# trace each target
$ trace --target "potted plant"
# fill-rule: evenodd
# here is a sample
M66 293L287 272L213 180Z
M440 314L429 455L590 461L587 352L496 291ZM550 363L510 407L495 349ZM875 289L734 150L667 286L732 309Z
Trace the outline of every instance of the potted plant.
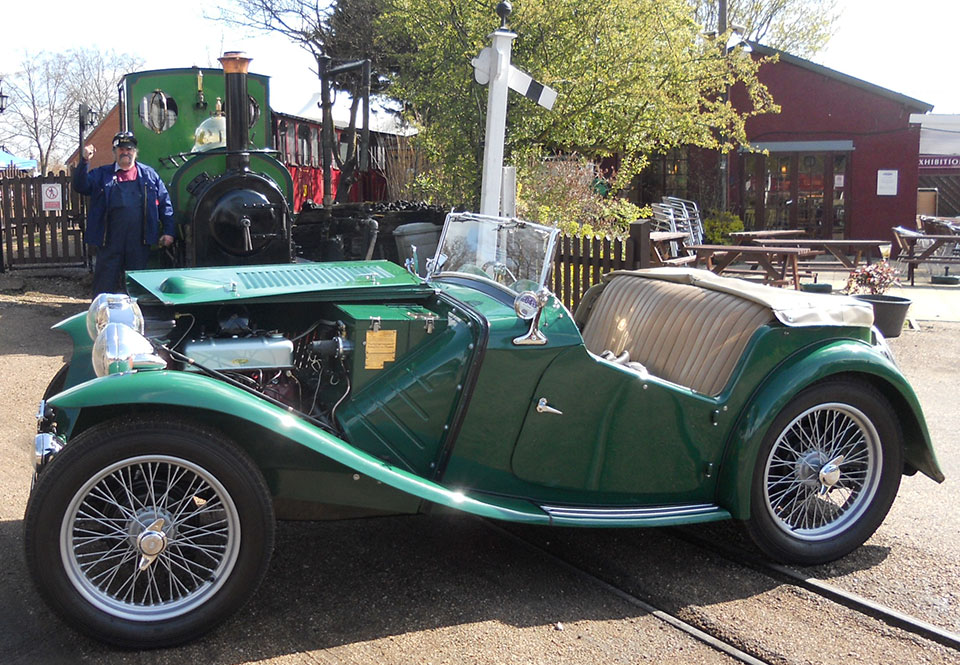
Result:
M850 273L845 291L857 298L872 304L874 311L875 325L885 337L892 338L900 335L911 300L904 297L885 295L886 289L899 284L897 271L884 259L881 261L860 267Z

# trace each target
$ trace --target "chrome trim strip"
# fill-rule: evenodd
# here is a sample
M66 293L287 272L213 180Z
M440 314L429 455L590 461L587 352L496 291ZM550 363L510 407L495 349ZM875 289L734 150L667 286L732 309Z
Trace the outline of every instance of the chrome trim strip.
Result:
M666 518L709 514L721 511L720 507L714 504L683 504L676 505L649 507L585 507L563 506L540 506L550 517L581 519L607 519L611 520L634 519Z

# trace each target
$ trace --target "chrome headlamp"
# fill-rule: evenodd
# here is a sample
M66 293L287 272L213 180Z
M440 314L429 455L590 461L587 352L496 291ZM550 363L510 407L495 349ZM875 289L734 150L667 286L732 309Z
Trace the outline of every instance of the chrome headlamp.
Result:
M106 324L97 336L93 345L92 362L95 374L99 377L142 369L161 369L166 367L166 361L155 353L152 345L142 334L125 324L113 322Z
M110 323L122 323L141 334L144 330L144 320L140 309L135 299L125 294L114 294L104 293L95 297L88 310L86 320L87 330L92 340L96 340L100 332Z

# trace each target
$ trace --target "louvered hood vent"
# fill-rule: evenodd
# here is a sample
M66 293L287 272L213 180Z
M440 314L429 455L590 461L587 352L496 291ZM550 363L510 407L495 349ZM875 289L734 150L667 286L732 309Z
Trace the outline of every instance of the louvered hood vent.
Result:
M343 262L227 267L140 271L128 273L127 277L129 294L139 298L148 293L168 304L207 303L297 294L352 290L364 291L373 287L414 292L430 292L424 281L397 265L386 261Z

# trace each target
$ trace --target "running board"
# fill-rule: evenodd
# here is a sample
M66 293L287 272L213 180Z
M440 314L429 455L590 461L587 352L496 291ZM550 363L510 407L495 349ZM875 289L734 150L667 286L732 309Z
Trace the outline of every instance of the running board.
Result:
M629 526L642 527L655 527L718 521L731 519L730 513L714 504L684 504L650 507L603 507L557 506L540 505L541 509L548 514L552 525L561 526L621 527Z

